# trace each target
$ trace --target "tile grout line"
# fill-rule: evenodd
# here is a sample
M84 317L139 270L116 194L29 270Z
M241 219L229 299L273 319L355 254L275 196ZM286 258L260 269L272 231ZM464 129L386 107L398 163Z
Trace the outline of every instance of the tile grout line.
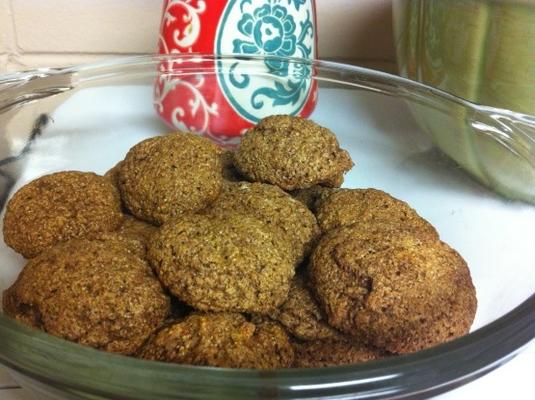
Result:
M9 31L10 39L7 48L7 65L14 64L19 64L18 59L21 52L18 43L16 31L14 15L14 11L12 3L12 0L7 0L5 6L8 17L10 22L9 25Z

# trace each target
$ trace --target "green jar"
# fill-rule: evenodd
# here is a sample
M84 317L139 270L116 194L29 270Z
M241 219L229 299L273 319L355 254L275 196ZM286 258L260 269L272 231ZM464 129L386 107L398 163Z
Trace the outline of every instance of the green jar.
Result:
M393 7L395 40L398 63L401 75L441 89L454 95L485 106L508 109L518 113L535 115L535 0L394 0ZM475 132L471 118L464 109L451 110L456 116L453 123L441 121L433 113L423 112L416 106L410 106L420 124L442 150L483 183L509 197L534 201L535 195L529 196L511 190L511 186L531 181L534 175L535 155L531 152L535 138L532 133L509 135L505 125L503 134L489 129L487 134ZM512 140L526 153L519 157L515 156L514 152L504 151ZM526 117L528 127L535 121ZM492 119L492 109L488 116ZM510 182L516 179L521 182Z

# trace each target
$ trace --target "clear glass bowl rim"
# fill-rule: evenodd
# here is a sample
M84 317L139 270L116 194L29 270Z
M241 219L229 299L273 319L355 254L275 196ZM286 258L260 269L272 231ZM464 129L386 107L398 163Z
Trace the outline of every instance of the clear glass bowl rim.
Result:
M234 391L230 398L238 398L239 394L254 393L259 388L276 388L278 396L283 398L357 394L369 398L388 395L397 398L417 393L428 395L441 392L476 378L501 364L535 337L535 294L532 295L510 312L489 324L459 339L416 353L356 365L326 368L261 371L200 367L146 361L103 352L75 344L26 327L0 315L0 362L12 369L39 381L80 391L124 398L136 398L136 390L149 384L166 386L166 393L183 393L205 386L216 388L231 387ZM344 79L354 79L362 89L373 90L384 85L402 89L405 96L437 97L447 102L453 102L477 111L505 114L511 118L535 123L534 117L475 104L435 88L387 73L350 65L326 61L260 56L239 57L240 61L246 59L254 63L269 58L313 66L318 80L323 70L344 75ZM105 72L125 73L122 69L129 66L152 67L165 60L176 59L190 60L194 58L204 61L233 60L235 56L218 56L199 54L169 56L145 56L129 57L95 64L58 69L43 69L0 76L0 89L16 87L17 93L24 93L24 87L28 82L58 74L90 73L95 79ZM23 348L25 353L38 354L41 359L56 360L60 353L63 366L37 365L28 362L28 357L17 357L17 348ZM112 374L121 385L114 387L87 377L88 368L104 377Z

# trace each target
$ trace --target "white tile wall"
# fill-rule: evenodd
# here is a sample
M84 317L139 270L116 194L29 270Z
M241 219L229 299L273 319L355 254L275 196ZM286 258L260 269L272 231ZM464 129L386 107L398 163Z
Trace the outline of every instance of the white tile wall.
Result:
M162 0L0 0L0 72L47 66L62 66L99 60L120 55L150 53L155 50L162 4ZM394 70L394 57L391 20L391 0L316 0L318 15L319 49L321 58L338 58L365 65L390 70Z
M45 53L23 53L13 57L9 57L6 71L19 71L42 67L58 67L82 64L97 62L113 58L128 55L123 53L108 53L104 54L98 53ZM1 70L1 55L0 57L0 74Z
M9 46L12 39L11 34L12 26L8 6L8 0L0 0L0 54L7 55L10 46Z
M24 52L73 52L96 53L122 53L151 52L155 48L156 36L158 31L161 7L161 2L156 0L111 0L49 0L43 1L11 0L17 45Z
M8 60L8 55L6 54L0 54L0 75L3 70L7 70Z

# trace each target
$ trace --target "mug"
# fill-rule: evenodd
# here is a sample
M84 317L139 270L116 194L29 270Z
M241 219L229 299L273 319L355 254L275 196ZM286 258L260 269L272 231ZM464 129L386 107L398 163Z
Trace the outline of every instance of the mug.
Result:
M202 57L185 60L178 57L163 59L155 86L155 107L161 118L174 129L193 131L224 143L236 142L243 133L264 117L275 114L288 114L306 117L311 114L317 101L317 82L312 79L313 69L309 68L304 71L303 64L285 61L284 57L295 57L309 59L317 59L316 12L314 0L227 0L215 1L193 0L164 0L159 41L159 54L166 55L198 53L237 56L233 58L216 57L212 60ZM210 75L202 74L202 65L212 62L221 73ZM247 56L264 56L259 70L258 61L254 65L254 75L247 60ZM173 71L193 71L186 77L173 76Z

